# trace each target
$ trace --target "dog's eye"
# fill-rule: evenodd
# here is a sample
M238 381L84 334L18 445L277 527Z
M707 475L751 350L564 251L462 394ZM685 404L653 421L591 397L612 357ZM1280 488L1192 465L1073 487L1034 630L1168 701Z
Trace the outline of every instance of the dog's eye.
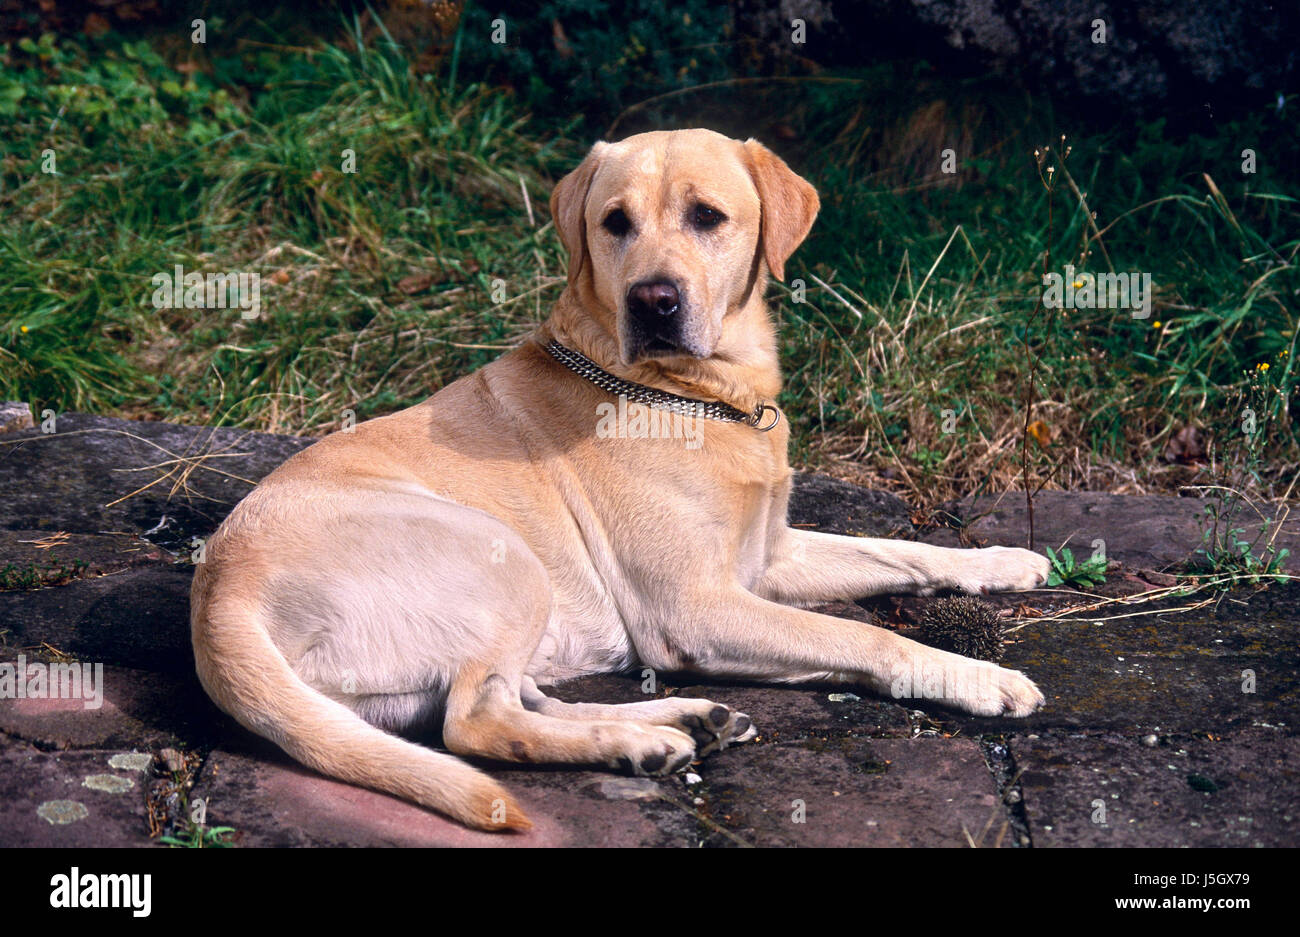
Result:
M620 209L615 209L606 216L601 225L613 235L620 238L625 236L629 232L631 227L631 223L624 211Z
M693 216L693 221L696 227L706 230L716 227L727 218L723 213L704 204L695 205Z

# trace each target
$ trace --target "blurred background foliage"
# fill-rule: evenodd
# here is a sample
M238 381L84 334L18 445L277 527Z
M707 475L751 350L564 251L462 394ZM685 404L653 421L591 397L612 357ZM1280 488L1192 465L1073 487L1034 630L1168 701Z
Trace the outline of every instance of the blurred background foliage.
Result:
M564 257L545 212L550 187L594 141L651 129L701 125L770 144L820 189L824 209L812 236L769 297L780 322L796 463L907 491L922 501L1016 483L1029 423L1034 484L1143 492L1220 478L1241 460L1241 409L1249 402L1263 417L1247 482L1273 494L1285 488L1300 459L1293 419L1297 294L1297 100L1287 87L1224 87L1225 97L1101 98L1034 71L956 55L922 28L862 35L860 48L818 39L782 51L754 4L564 1L530 4L280 5L198 4L199 12L160 0L0 7L0 396L46 407L314 434L336 428L346 408L368 417L410 404L502 352L542 319L563 285ZM1150 272L1156 295L1149 320L1106 309L1050 312L1037 307L1044 261L1053 269ZM181 263L187 271L258 271L263 281L261 317L244 321L237 310L153 309L151 277ZM205 14L206 44L191 42L192 18ZM1256 153L1256 173L1241 171L1246 149ZM945 150L953 150L958 172L941 171ZM356 154L356 173L343 172L345 149Z

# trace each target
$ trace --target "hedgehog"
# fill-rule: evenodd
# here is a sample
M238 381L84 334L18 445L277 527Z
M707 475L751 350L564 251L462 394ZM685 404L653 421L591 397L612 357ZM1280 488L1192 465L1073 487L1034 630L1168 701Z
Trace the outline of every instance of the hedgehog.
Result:
M1001 661L1004 652L1003 639L1004 627L996 609L972 596L952 596L934 601L926 608L920 625L919 640L928 645L965 656L997 663Z

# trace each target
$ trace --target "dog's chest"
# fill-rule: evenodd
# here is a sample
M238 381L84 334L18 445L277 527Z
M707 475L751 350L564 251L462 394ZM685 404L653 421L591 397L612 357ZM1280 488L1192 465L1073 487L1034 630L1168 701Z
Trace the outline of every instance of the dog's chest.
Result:
M737 578L746 589L752 589L762 577L769 563L772 549L780 530L784 528L786 521L786 506L789 484L788 479L783 482L758 486L746 493L745 510L739 532L736 551L735 569Z
M733 492L729 500L738 508L734 520L736 535L734 559L735 574L741 585L751 590L762 577L770 561L772 551L786 525L791 473L786 458L784 433L761 437L750 447L742 467L746 470L743 476L733 476L727 480Z

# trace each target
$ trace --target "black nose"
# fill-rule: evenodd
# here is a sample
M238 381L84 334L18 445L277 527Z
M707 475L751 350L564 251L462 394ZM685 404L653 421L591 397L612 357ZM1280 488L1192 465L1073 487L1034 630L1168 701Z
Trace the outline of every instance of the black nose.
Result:
M680 299L679 292L675 286L666 282L637 283L629 290L627 298L629 312L636 318L648 324L654 324L674 315L678 312Z

